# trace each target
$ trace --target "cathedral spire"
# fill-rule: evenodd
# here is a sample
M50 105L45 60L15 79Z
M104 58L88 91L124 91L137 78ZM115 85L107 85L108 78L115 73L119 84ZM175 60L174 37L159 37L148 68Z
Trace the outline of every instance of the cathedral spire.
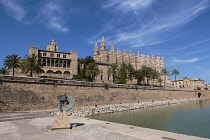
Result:
M98 43L96 41L94 49L94 56L98 54Z
M98 51L98 42L96 41L95 45L94 50L97 49Z
M103 35L102 34L101 46L101 50L106 50L106 43Z
M114 43L112 41L111 52L115 52L114 45Z
M140 52L138 50L138 56L140 56Z

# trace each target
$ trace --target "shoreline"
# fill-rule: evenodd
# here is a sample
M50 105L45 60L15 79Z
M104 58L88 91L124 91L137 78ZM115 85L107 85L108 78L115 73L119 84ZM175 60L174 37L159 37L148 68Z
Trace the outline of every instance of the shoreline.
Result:
M176 99L172 100L158 101L147 102L131 103L122 104L104 105L98 105L86 107L82 107L76 108L73 109L68 112L67 113L68 117L69 116L86 117L94 115L98 115L108 113L120 112L124 111L140 109L147 108L155 107L160 106L164 106L176 104L182 103L195 101L207 99L208 98L190 98L186 99ZM53 116L57 116L58 114L58 112L56 111L52 111L51 114Z
M191 98L189 99L181 99L161 101L124 104L107 105L94 107L78 108L72 110L68 112L70 116L68 116L72 129L60 130L50 130L50 127L53 123L57 112L54 112L54 117L50 116L51 117L34 118L30 119L18 120L4 122L0 122L0 129L1 127L0 133L3 137L1 138L10 139L15 139L22 138L36 140L34 139L40 138L44 140L50 139L53 140L60 139L64 140L71 139L85 139L98 140L96 139L105 140L112 139L121 140L125 140L129 139L136 140L148 140L152 139L159 140L167 139L194 140L210 140L207 138L201 137L172 132L135 126L99 120L75 116L78 115L83 115L78 112L76 114L76 110L84 112L86 108L94 110L93 115L95 115L94 111L97 111L97 108L104 110L105 113L112 113L110 112L106 112L105 108L111 107L117 107L115 112L122 112L118 109L126 109L121 111L131 110L135 107L135 109L143 108L147 108L159 106L163 106L195 101L204 100L209 98ZM70 115L71 111L75 111L75 114L71 114Z

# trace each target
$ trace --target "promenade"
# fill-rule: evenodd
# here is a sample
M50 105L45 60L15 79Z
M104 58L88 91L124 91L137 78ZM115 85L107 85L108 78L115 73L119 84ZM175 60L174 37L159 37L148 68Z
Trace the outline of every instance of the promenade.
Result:
M37 118L17 120L0 122L0 140L12 140L10 139L17 140L208 140L208 139L197 137L179 134L168 132L150 129L115 123L103 121L95 120L87 118L75 117L69 117L69 120L72 127L71 129L59 130L50 130L52 124L53 124L55 117L40 117L42 118Z

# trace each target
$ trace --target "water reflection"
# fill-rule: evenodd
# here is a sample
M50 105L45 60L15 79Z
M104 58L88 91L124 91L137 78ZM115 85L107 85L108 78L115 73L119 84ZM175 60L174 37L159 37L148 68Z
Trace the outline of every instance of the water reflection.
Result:
M203 137L210 138L210 100L201 100L197 101L179 104L169 106L157 107L145 109L134 110L122 112L108 114L104 114L93 116L90 118L96 119L103 120L120 123L149 128L162 130L191 135Z

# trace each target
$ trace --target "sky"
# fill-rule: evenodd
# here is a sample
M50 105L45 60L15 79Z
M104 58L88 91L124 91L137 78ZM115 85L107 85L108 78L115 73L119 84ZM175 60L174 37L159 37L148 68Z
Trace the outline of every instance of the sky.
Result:
M7 55L16 54L23 58L28 52L29 45L37 46L42 50L46 49L46 45L50 43L53 36L59 47L59 51L66 52L77 49L79 58L84 58L93 54L94 45L96 41L100 43L103 34L107 44L107 49L110 50L112 41L115 47L122 51L125 49L128 52L132 51L136 54L140 51L139 53L158 56L164 56L165 68L168 70L178 69L180 73L176 79L182 79L183 77L196 78L200 78L206 81L206 83L210 83L210 0L104 0L17 0L0 0L0 68L3 67L3 61ZM174 79L174 75L169 77Z

